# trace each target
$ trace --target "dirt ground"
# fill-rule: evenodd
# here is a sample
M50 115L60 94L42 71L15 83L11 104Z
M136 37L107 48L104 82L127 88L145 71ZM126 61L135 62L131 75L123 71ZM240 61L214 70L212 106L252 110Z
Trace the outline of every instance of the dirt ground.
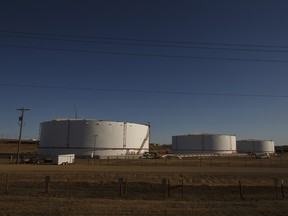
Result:
M221 201L217 200L192 200L188 201L162 200L155 201L143 200L131 200L109 199L103 199L87 198L83 199L75 198L49 197L30 197L25 196L17 197L6 196L4 197L0 197L1 208L0 215L69 215L73 216L80 215L140 215L198 215L216 216L231 215L241 216L248 215L262 216L281 215L287 215L287 201L275 200L261 200L263 201L253 200L244 201L234 200Z
M107 160L91 162L83 159L72 165L63 166L49 165L19 164L21 165L4 163L0 164L0 215L132 215L215 215L219 216L234 215L246 216L269 215L287 215L288 209L288 190L286 186L288 182L288 170L286 166L275 166L268 161L263 162L261 167L260 161L255 160L244 165L242 162L225 159L220 164L215 161L211 164L211 160L196 165L194 161L168 162L150 160L146 162L118 160L110 160L107 164ZM47 188L47 175L50 180ZM162 183L164 178L166 185ZM283 179L283 187L280 186Z

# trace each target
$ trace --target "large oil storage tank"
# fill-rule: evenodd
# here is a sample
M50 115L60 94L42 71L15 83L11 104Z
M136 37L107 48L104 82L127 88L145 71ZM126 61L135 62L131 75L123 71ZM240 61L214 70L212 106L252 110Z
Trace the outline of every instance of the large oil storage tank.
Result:
M240 153L275 153L275 149L274 142L273 140L241 140L237 141L237 152Z
M149 125L126 122L121 122L98 120L59 119L40 123L40 132L39 155L49 155L70 154L96 156L113 156L117 155L140 154L149 150L149 135L150 129Z
M172 139L172 152L175 154L231 154L236 152L236 136L234 135L204 134L190 134L188 135L183 135L173 136Z

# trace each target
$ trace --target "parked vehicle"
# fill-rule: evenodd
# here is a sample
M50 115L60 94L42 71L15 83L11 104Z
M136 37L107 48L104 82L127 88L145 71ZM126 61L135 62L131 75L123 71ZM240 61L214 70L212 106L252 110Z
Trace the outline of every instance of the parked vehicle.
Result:
M75 161L75 154L67 154L63 155L58 155L53 157L52 159L52 163L58 165L62 165L73 164Z
M166 155L163 155L162 158L167 159L182 159L182 157L178 155L170 154Z
M267 153L256 153L255 156L256 159L266 159L270 158L270 155Z
M157 153L149 152L144 152L142 156L141 155L140 159L158 159L159 157Z

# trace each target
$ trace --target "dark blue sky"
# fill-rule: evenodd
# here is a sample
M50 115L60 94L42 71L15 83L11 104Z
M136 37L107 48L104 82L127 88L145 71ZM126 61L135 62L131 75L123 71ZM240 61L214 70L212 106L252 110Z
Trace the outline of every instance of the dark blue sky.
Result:
M60 0L56 1L37 1L5 0L0 2L0 94L1 98L0 131L1 137L17 137L19 129L17 121L19 113L16 109L24 106L31 109L26 114L24 133L25 138L37 138L40 122L56 118L74 118L76 105L79 118L151 123L152 142L171 143L171 135L194 133L215 133L236 134L237 138L274 139L277 145L287 144L288 139L287 130L288 91L287 80L288 56L287 1L258 0L224 1L201 0L161 1L87 1Z

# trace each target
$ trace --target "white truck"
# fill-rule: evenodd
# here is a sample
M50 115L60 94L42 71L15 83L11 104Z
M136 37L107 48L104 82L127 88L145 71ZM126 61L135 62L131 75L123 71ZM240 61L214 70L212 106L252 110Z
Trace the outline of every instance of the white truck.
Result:
M73 164L75 161L75 154L66 154L64 155L57 155L52 158L52 163L58 165L62 165Z
M270 158L270 155L267 153L256 153L255 156L256 159L266 159Z

